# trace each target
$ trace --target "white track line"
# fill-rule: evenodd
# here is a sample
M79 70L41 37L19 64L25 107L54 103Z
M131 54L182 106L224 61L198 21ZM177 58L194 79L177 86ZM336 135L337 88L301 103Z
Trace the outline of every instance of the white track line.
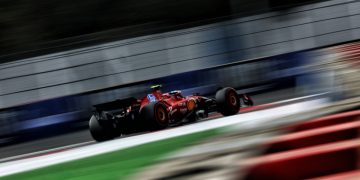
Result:
M79 143L63 146L59 147L45 150L38 151L30 153L23 154L9 157L1 159L0 158L0 163L8 161L21 159L30 157L35 156L40 156L45 154L54 152L68 149L72 149L73 148L82 146L90 144L96 142L94 141L89 141L85 142Z
M320 93L311 95L303 96L295 98L283 100L274 102L275 103L268 103L271 104L281 104L291 102L302 100L312 98L323 96L329 94L329 92L323 92L325 93Z
M36 169L48 166L75 160L123 149L151 142L167 139L184 135L208 130L232 125L240 123L253 122L250 124L257 123L262 123L267 121L270 119L278 118L293 114L310 110L309 107L311 107L311 110L325 106L327 101L326 99L318 99L315 100L288 105L280 107L241 114L197 123L180 127L146 134L99 143L67 150L62 152L26 159L17 160L0 164L0 176L4 176Z

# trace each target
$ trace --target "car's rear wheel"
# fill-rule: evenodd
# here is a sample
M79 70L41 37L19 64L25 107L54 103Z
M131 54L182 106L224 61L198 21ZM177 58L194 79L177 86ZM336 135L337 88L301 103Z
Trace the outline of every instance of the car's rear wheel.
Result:
M154 102L147 105L142 108L141 113L142 118L145 122L145 123L149 125L150 130L157 130L166 128L169 124L169 118L166 106L163 103L159 102Z
M217 91L216 96L216 100L218 112L225 116L233 115L238 113L240 106L240 101L239 97L237 93L234 88L226 87L228 88L224 88Z
M93 115L90 120L89 122L89 126L90 132L94 140L99 141L99 142L109 140L114 138L117 136L116 129L111 123L106 122L100 123L98 119Z

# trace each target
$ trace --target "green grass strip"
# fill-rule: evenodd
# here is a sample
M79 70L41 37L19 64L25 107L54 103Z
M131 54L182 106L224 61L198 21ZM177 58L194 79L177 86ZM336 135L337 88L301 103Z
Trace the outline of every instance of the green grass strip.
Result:
M65 179L79 180L98 179L124 179L135 173L140 169L153 164L162 157L181 148L188 146L194 143L219 134L221 133L221 129L216 129L182 136L141 145L113 152L64 163L51 166L35 170L3 177L1 179L16 180L27 179L25 180L40 179L62 180Z

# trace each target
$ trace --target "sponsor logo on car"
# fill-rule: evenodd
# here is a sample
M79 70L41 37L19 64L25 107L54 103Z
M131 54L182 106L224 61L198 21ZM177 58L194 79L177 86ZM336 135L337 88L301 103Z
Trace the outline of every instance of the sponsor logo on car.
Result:
M181 108L180 111L182 113L186 113L187 111L187 109L185 108Z
M177 113L177 109L175 109L171 111L170 114L173 115L176 111Z
M156 97L152 94L148 94L147 97L150 102L156 102Z

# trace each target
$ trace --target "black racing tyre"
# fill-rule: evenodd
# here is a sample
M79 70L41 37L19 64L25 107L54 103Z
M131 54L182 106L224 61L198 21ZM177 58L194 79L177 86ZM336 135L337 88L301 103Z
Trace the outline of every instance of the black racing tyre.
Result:
M198 119L195 111L193 112L190 113L192 114L189 114L187 118L188 122L196 122Z
M89 127L91 135L93 138L95 140L99 142L109 140L114 138L117 136L116 129L110 123L106 124L105 123L101 124L99 122L97 118L93 115L90 120L89 123Z
M227 87L217 91L215 98L216 96L216 100L218 112L220 112L222 115L227 116L237 114L240 108L240 100L238 95L234 88Z
M150 130L157 130L166 128L169 124L169 118L166 106L163 103L159 102L153 102L147 105L142 108L141 113L142 118L148 126L149 126Z

